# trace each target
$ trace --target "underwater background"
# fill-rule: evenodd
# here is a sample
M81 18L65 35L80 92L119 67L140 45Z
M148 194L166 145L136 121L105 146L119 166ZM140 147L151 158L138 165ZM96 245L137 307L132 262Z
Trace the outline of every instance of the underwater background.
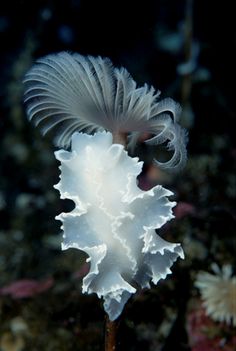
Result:
M186 350L201 351L236 350L236 286L235 278L229 278L226 285L219 274L219 286L230 286L219 298L223 305L221 312L224 316L224 306L231 306L232 322L220 322L207 315L201 299L201 292L196 286L197 275L202 271L213 274L212 265L217 265L220 270L227 265L235 276L236 251L235 230L236 219L235 206L236 191L235 98L235 50L236 42L235 15L232 2L193 0L179 1L149 0L139 3L135 1L94 1L90 0L46 1L8 1L0 2L0 32L1 44L0 67L0 240L0 351L68 351L72 350L99 351L104 349L104 314L101 301L94 295L83 295L81 291L82 279L88 270L85 254L73 248L62 253L60 223L53 218L63 211L70 211L74 205L68 200L60 200L58 192L53 187L59 180L58 163L54 157L54 148L50 134L45 137L28 122L22 100L23 89L22 78L38 57L61 51L77 52L86 55L109 57L115 65L125 67L140 86L146 83L162 91L162 97L168 96L181 103L183 110L180 122L188 131L188 161L184 170L177 174L166 173L153 166L151 161L157 154L166 157L162 148L158 149L139 144L137 151L139 158L146 163L138 183L145 190L157 184L162 184L175 193L174 200L178 203L174 211L176 218L163 227L159 234L169 242L181 242L185 255L185 260L178 260L172 268L172 274L151 288L134 295L127 303L121 318L118 335L118 351L159 351ZM214 293L219 295L222 289L215 289Z

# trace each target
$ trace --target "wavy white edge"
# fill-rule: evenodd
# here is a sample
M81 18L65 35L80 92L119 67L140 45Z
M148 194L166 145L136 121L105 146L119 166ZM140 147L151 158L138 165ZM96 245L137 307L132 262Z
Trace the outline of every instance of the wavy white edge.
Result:
M59 150L55 152L56 159L61 162L60 171L61 169L60 181L55 187L61 193L61 198L74 200L75 207L70 213L62 213L55 218L62 222L63 238L62 249L76 248L87 253L90 264L90 270L83 280L83 293L95 293L104 299L104 308L111 320L115 320L121 313L125 304L129 298L136 290L132 284L133 280L142 287L150 287L150 280L155 284L171 273L170 267L178 257L185 258L180 244L169 243L156 234L155 230L161 227L173 217L172 209L176 203L167 199L173 193L159 185L146 192L139 189L137 185L137 177L142 169L142 162L129 156L122 145L112 144L112 135L106 131L91 136L80 133L74 133L72 137L72 151Z
M129 147L133 149L141 133L146 132L155 135L146 142L158 145L167 142L168 150L173 151L173 155L169 161L163 163L156 161L160 167L176 170L183 168L186 162L186 145L187 141L186 132L178 123L181 110L180 105L170 98L160 99L160 92L146 84L142 87L137 87L136 83L125 68L115 68L110 60L106 58L80 55L76 53L61 52L38 59L25 76L24 81L25 90L24 99L29 120L39 127L44 135L52 129L57 131L55 142L57 146L64 148L70 148L72 134L76 131L85 131L89 133L104 130L114 133L129 133Z

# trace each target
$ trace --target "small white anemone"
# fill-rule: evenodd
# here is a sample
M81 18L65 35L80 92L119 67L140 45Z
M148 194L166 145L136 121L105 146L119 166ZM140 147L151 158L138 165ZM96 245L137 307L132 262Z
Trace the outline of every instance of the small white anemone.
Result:
M180 244L170 243L161 238L154 230L160 228L173 217L172 209L175 204L167 199L173 193L159 185L146 192L137 187L137 177L142 169L142 163L136 158L129 157L122 144L112 144L112 134L108 132L97 132L93 136L81 133L73 133L72 138L72 151L59 150L55 152L56 157L61 163L60 169L61 171L60 182L54 187L60 191L61 198L74 200L75 208L69 213L62 213L56 218L62 221L63 238L62 249L76 248L87 253L90 264L90 270L83 280L83 293L95 293L104 299L104 309L108 313L110 320L115 320L121 313L125 304L131 295L136 291L133 282L143 288L150 286L150 280L155 284L171 273L170 267L178 257L184 257Z
M24 98L28 118L41 128L42 133L45 134L52 129L57 129L55 144L63 148L70 148L72 134L76 131L84 131L89 134L99 131L109 131L114 135L122 134L129 135L129 147L133 149L141 133L148 133L154 136L145 142L149 144L158 144L167 143L167 148L174 153L170 160L163 163L156 161L160 167L177 170L183 167L186 161L186 145L187 139L185 130L181 128L178 122L181 110L180 105L174 102L171 98L159 99L161 93L148 85L139 88L126 69L122 68L115 68L109 58L85 56L74 53L60 52L39 59L26 75L24 80L25 90Z
M214 320L220 322L225 322L230 325L231 323L236 327L236 276L232 276L232 267L229 265L224 265L221 270L216 264L212 264L212 269L215 274L211 274L207 272L200 272L197 276L195 286L200 289L201 296L203 300L203 304L206 309L206 313Z

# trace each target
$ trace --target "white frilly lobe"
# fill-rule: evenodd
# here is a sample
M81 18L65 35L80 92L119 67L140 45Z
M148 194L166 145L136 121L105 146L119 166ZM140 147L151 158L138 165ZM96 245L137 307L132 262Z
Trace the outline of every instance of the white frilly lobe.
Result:
M186 131L179 126L178 121L181 110L179 105L169 98L159 100L160 91L155 92L154 88L145 85L139 88L125 68L118 69L113 66L111 61L107 58L84 56L75 53L59 52L39 59L26 75L24 80L25 88L24 98L27 108L28 118L41 128L43 135L52 129L57 129L56 145L65 148L70 147L72 134L76 131L85 131L89 133L105 130L114 134L121 133L128 133L130 137L129 142L129 147L134 148L140 134L144 132L152 133L154 137L148 140L148 144L161 144L167 142L167 148L174 153L172 157L167 163L156 163L164 168L178 169L184 166L186 159Z
M90 264L90 270L83 280L83 293L95 293L104 299L104 309L108 313L110 320L114 320L120 315L127 300L136 290L132 284L134 281L142 287L149 287L150 281L156 284L160 279L164 279L167 274L171 273L170 268L175 260L179 257L183 258L183 252L180 244L169 243L156 234L155 230L161 227L173 217L172 209L176 202L170 202L167 197L173 194L161 186L157 186L146 192L139 189L136 180L142 168L142 163L136 158L129 157L123 146L118 144L112 144L112 135L107 132L97 132L93 136L81 133L73 133L72 138L72 151L59 150L55 153L56 157L61 163L61 174L59 183L54 187L60 191L61 198L74 200L75 208L69 213L62 213L56 218L62 221L63 238L62 249L75 248L82 250L87 253Z

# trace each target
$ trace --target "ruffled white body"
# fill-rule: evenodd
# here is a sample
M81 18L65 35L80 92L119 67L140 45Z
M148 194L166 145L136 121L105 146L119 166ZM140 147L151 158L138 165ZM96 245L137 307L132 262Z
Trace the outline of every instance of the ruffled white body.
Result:
M74 133L72 137L72 152L61 150L55 152L56 157L61 163L61 178L55 188L59 190L62 198L74 200L75 208L69 213L63 213L55 218L62 220L63 238L62 249L75 248L82 250L89 255L90 270L83 280L83 293L95 293L104 299L104 309L108 313L110 320L114 320L120 315L126 302L135 291L134 282L143 288L148 287L151 281L155 284L162 278L171 273L170 268L175 260L179 257L183 258L183 252L180 245L167 242L157 235L155 230L161 227L173 217L172 209L176 202L170 202L167 197L173 194L161 186L157 186L146 192L137 187L137 178L142 168L142 162L138 162L138 159L129 157L123 146L118 144L112 144L112 135L108 132L99 132L92 136L80 133Z

